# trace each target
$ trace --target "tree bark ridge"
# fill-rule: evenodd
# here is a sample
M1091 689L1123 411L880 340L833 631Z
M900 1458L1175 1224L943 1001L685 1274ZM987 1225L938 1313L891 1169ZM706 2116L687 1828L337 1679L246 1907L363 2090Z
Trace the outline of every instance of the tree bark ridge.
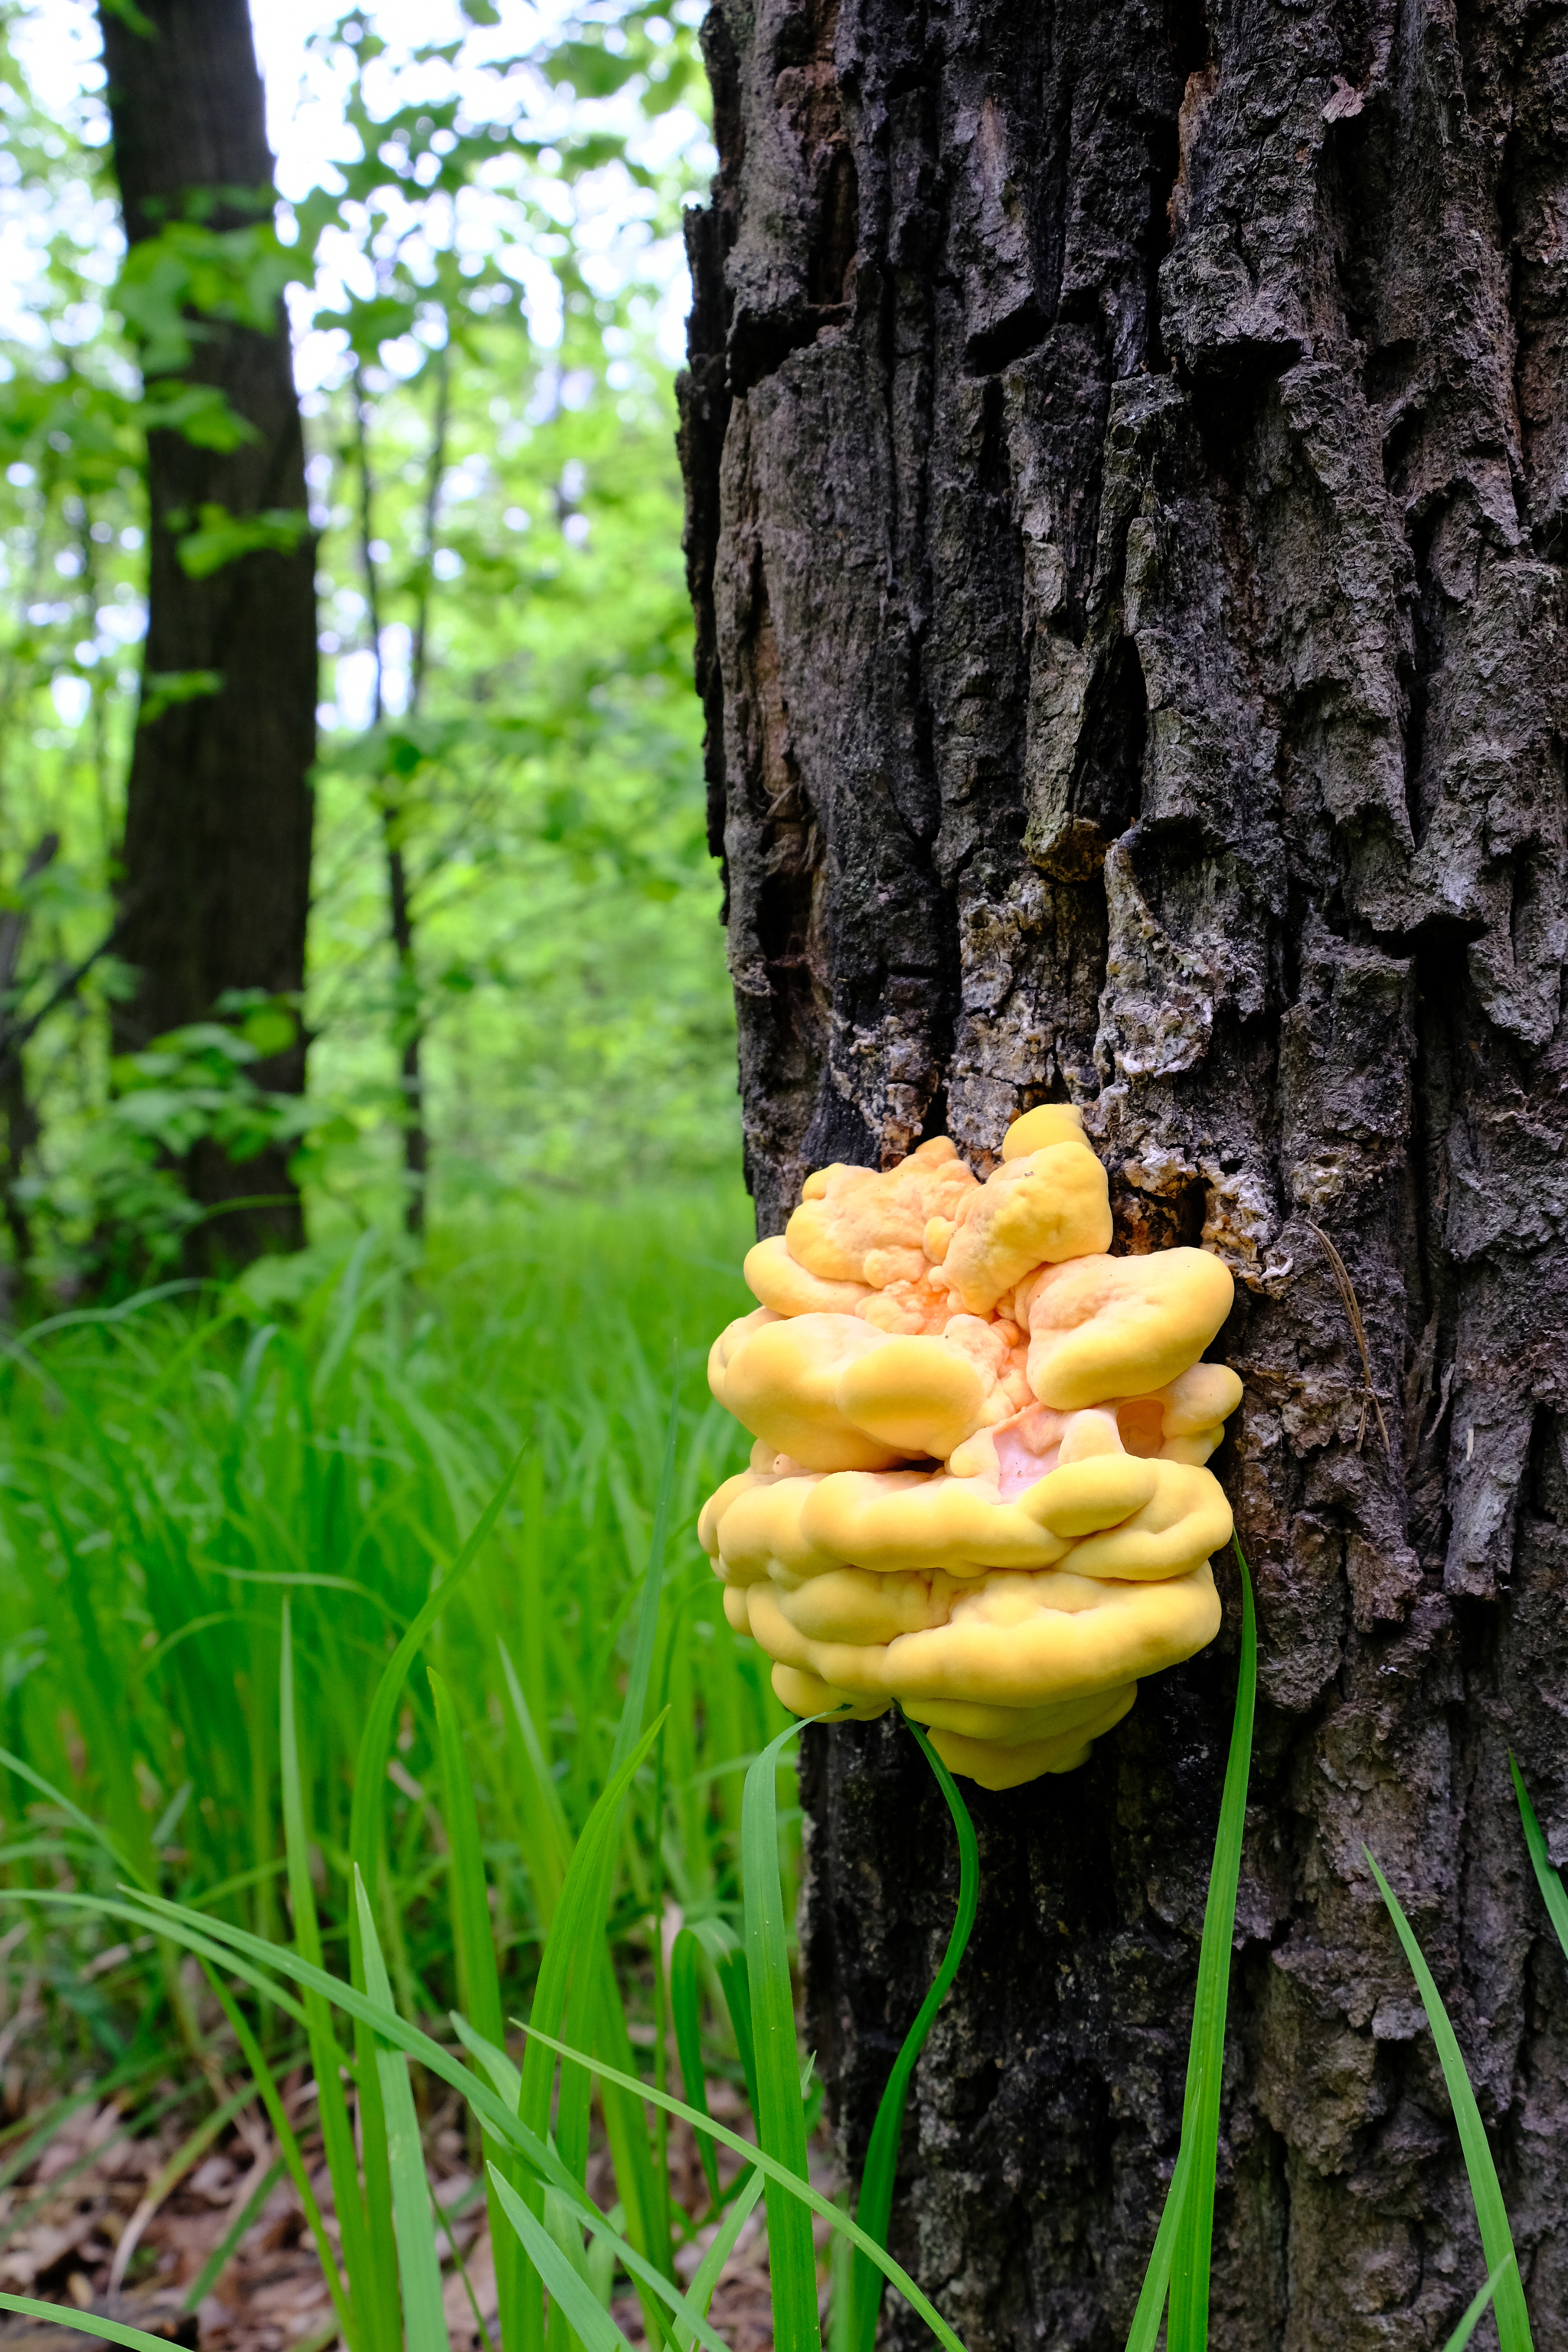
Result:
M1539 2341L1568 2331L1568 2003L1513 1814L1506 1751L1519 1754L1556 1858L1568 1860L1568 1397L1563 960L1568 937L1563 505L1568 497L1568 16L1544 5L1194 6L1003 0L721 0L707 24L721 165L710 209L688 226L696 289L682 431L710 808L726 858L748 1169L763 1234L780 1229L807 1170L836 1159L884 1166L943 1129L984 1171L1009 1119L1039 1099L1075 1099L1110 1170L1121 1247L1202 1242L1233 1267L1238 1306L1216 1349L1247 1381L1239 1428L1217 1461L1258 1586L1262 1685L1225 2109L1212 2341L1228 2351L1440 2343L1482 2275L1468 2191L1421 2011L1361 1853L1369 1843L1405 1902L1454 2014L1498 2152ZM1235 1669L1235 1570L1216 1651L1154 1684L1079 1774L974 1802L985 1869L979 1927L912 2097L898 2245L972 2347L1121 2344L1179 2131L1182 2064ZM805 1948L812 2025L851 2163L952 1911L940 1799L887 1722L807 1735ZM1349 1271L1371 1373L1321 1234Z

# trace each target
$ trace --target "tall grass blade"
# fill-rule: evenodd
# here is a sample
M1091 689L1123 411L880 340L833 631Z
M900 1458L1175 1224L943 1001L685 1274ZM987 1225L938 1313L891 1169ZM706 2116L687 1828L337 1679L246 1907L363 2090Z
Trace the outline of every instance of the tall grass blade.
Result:
M394 1719L405 1682L429 1632L456 1594L497 1522L524 1457L521 1452L497 1487L451 1566L413 1620L383 1673L365 1720L355 1766L350 1838L351 1859L358 1865L369 1894L374 1898L380 1840L376 1833Z
M766 1747L747 1771L742 1796L742 1860L748 1967L756 2077L755 2121L760 2144L804 2184L808 2179L807 2149L778 1852L776 1772L780 1754L799 1728L793 1723ZM814 2243L808 2214L799 2200L771 2181L765 2199L777 2352L819 2352L820 2332Z
M1516 2267L1505 2269L1514 2252L1511 2233L1491 2152L1457 2037L1427 1964L1404 1911L1369 1848L1363 1844L1363 1853L1393 1920L1419 1990L1440 2063L1460 2139L1484 2252L1490 2272L1504 2271L1493 2297L1500 2352L1531 2352L1532 2341L1521 2279Z
M523 2061L518 2114L532 2134L542 2141L549 2127L555 2063L542 2037L562 2026L574 1984L591 2020L591 1998L596 1994L610 1881L622 1807L637 1772L663 1727L661 1715L634 1746L602 1792L585 1823L563 1882L536 1984L529 2024L542 2031L531 2035ZM579 2142L583 2168L586 2160L586 2100L592 2075L574 2063L563 2070L561 2105L573 2130L570 2145L565 2132L557 2131L563 2166L569 2176L578 2179ZM523 2299L525 2336L515 2352L535 2352L542 2340L543 2310L535 2294ZM543 2196L530 2184L522 2191L534 2216L543 2223ZM580 2086L581 2099L567 2108L568 2083Z
M518 1793L527 1826L529 1874L542 1931L548 1931L570 1862L573 1842L565 1813L535 1719L507 1645L498 1640L498 1649L522 1758Z
M321 1994L306 1990L303 2003L323 2142L355 2323L348 2340L349 2352L360 2352L360 2305L363 2303L374 2326L380 2296L373 2276L366 2217L348 2110L341 2077L342 2052L328 2004ZM289 1892L296 1942L301 1956L318 1969L322 1965L322 1949L310 1868L310 1839L299 1750L290 1601L287 1595L282 1602L280 1634L279 1744L283 1822ZM397 2315L389 2309L382 2319L386 2332Z
M1518 1800L1528 1849L1541 1893L1564 1955L1568 1957L1568 1894L1558 1871L1552 1863L1546 1843L1519 1766L1510 1752L1510 1765Z
M449 1570L421 1607L381 1676L364 1722L353 1777L349 1843L351 1866L358 1871L373 1905L378 1885L384 1785L395 1717L405 1684L427 1634L458 1591L499 1517L522 1460L521 1452L494 1491ZM396 2249L395 2199L390 2170L391 2126L383 2106L384 2074L373 2037L356 2025L354 2077L359 2099L364 2201L369 2257L364 2293L374 2296L374 2352L398 2352L401 2336L392 2299ZM365 1985L362 1908L356 1901L350 1908L351 1974L356 1984Z
M679 1414L679 1385L673 1386L662 1463L639 1610L637 1636L610 1765L612 1777L640 1738L653 1669L673 1490Z
M545 1961L566 1937L567 1953L582 1953L587 1963L573 1970L564 2016L565 2039L575 2045L601 2049L626 2073L632 2072L632 2052L604 1928L614 1870L618 1807L582 1879L582 1927L568 1934L565 1918L569 1869ZM679 1419L679 1384L672 1387L660 1477L638 1610L637 1640L610 1762L611 1784L639 1748L656 1655ZM650 2158L641 2111L611 2088L601 2088L601 2100L629 2239L668 2275L674 2273L662 2186ZM556 2138L563 2159L579 2182L586 2172L592 2078L584 2069L563 2066L557 2103ZM663 2341L664 2323L657 2305L641 2294L647 2328L656 2347ZM524 2063L525 2099L528 2088L531 2044Z
M216 1968L212 1958L199 1952L211 1987L234 2033L257 2087L307 2221L343 2341L352 2346L355 2339L356 2316L343 2284L314 2189L268 2061L226 1982L226 1976L246 1974L221 1954ZM278 2006L290 2011L295 2005L250 1971L257 1990L271 1990ZM184 1939L194 1951L196 1944L187 1933Z
M688 2288L688 2300L706 2316L721 2275L745 2224L764 2189L764 2176L754 2168L739 2183L732 2200ZM696 2340L694 2332L686 2322L678 2322L673 2336L679 2352L691 2352Z
M435 1705L444 1801L441 1811L450 1853L449 1892L460 2006L478 2034L489 2043L504 2046L505 2025L478 1815L460 1722L447 1682L433 1667L426 1670ZM487 2171L487 2191L496 2269L498 2311L503 2341L510 2329L515 2340L519 2322L514 2236L500 2226L501 2217ZM500 2144L486 2138L486 2158L510 2175L510 2157Z
M627 2337L618 2329L565 2251L555 2242L542 2221L536 2217L510 2184L498 2174L494 2178L498 2197L508 2219L574 2336L591 2352L634 2351ZM687 2311L694 2340L699 2336L710 2352L729 2352L685 2297L656 2278L657 2284L667 2289L671 2304Z
M384 2112L387 2119L387 2158L395 2216L397 2269L401 2285L407 2352L448 2352L440 2273L423 2150L406 2058L402 2053L378 2046L376 2052ZM355 1888L368 1997L389 2010L394 2002L366 1888L356 1872Z
M701 2046L700 2018L702 2000L700 1944L689 1929L682 1927L671 1950L669 1975L669 2011L687 2101L704 2114L709 2114ZM699 2150L712 2205L716 2208L721 2192L712 2143L704 2137L698 2140Z
M671 1952L670 2011L688 2102L705 2115L709 2113L700 2046L701 1983L699 1961L706 1956L717 1977L735 2037L751 2106L755 2114L755 2062L747 1969L743 1947L725 1922L710 1918L682 1927ZM710 2141L700 2137L699 2150L714 2205L721 2200L718 2176Z
M1207 2343L1209 2278L1220 2098L1235 1914L1243 1842L1256 1702L1257 1627L1249 1570L1237 1542L1243 1605L1243 1625L1236 1706L1201 1944L1178 2157L1128 2341L1128 2352L1153 2352L1167 2294L1171 2297L1166 2352L1204 2352Z
M1505 2273L1512 2267L1514 2259L1510 2253L1478 2292L1446 2344L1443 2352L1464 2352L1482 2315L1494 2296Z
M503 2048L479 2035L459 2012L449 2012L449 2020L458 2037L468 2052L483 2067L498 2095L515 2113L521 2095L521 2072Z
M938 1781L956 1829L960 1859L960 1885L955 1916L941 1967L900 2050L877 2113L866 2157L858 2207L858 2223L878 2244L887 2244L903 2116L912 2075L942 2004L957 1974L976 1916L979 1883L978 1845L971 1816L952 1778L921 1727L904 1718ZM880 2273L862 2256L856 2256L851 2273L851 2312L846 2352L873 2352L883 2284Z

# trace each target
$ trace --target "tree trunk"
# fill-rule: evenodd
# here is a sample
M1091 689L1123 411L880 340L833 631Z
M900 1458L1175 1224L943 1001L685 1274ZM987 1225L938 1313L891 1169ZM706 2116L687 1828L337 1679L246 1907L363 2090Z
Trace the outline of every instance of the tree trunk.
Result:
M209 1017L225 991L257 989L294 996L302 989L309 884L317 684L313 541L239 555L202 579L186 576L176 546L209 503L239 519L304 512L303 441L282 305L269 331L205 318L183 381L218 387L255 435L231 452L198 446L170 429L149 435L151 543L146 673L153 679L216 674L219 689L176 700L139 726L128 783L121 951L140 974L135 994L117 1016L116 1049L133 1051L164 1031ZM149 35L104 3L100 11L115 155L128 238L134 244L188 215L220 232L271 219L271 163L247 0L145 0ZM281 1145L237 1165L209 1141L193 1152L186 1175L194 1198L216 1213L195 1232L196 1263L235 1262L302 1239L300 1206ZM305 1082L303 1031L293 1047L251 1070L262 1087L298 1093Z
M1247 1389L1217 1460L1258 1588L1262 1677L1224 2107L1212 2342L1230 2352L1437 2344L1485 2273L1454 2130L1415 1991L1361 1853L1368 1843L1408 1906L1465 2045L1508 2195L1539 2345L1568 2339L1568 2000L1513 1811L1507 1753L1519 1756L1558 1860L1568 1860L1568 1466L1563 516L1568 513L1568 16L1545 7L1269 5L1254 14L1085 0L721 0L706 28L721 164L711 207L689 224L696 292L681 429L715 844L727 859L748 1171L764 1234L780 1229L807 1170L835 1160L884 1166L943 1130L983 1172L1021 1108L1070 1097L1110 1167L1121 1249L1202 1241L1235 1270L1238 1303L1216 1349ZM1218 1559L1227 1624L1215 1650L1156 1681L1079 1772L973 1801L984 1866L979 1927L911 2098L894 2242L974 2351L1122 2345L1176 2145L1195 1958L1235 1679L1237 1573ZM952 1916L956 1873L942 1804L911 1744L890 1720L806 1735L809 2017L850 2167ZM1337 1285L1330 1242L1348 1267L1367 1353ZM899 2347L923 2336L900 2306L884 2323Z

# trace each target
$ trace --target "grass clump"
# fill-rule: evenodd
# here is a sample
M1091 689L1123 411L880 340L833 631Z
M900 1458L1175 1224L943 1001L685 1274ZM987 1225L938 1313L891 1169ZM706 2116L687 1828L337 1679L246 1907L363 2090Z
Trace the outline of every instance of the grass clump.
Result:
M608 1776L676 1378L679 1466L668 1505L674 1538L654 1677L671 1705L661 1781L636 1788L612 1929L647 1979L655 1883L691 1918L736 1903L741 1771L784 1721L760 1662L733 1639L689 1526L701 1496L742 1458L743 1440L708 1396L703 1367L711 1332L748 1303L737 1276L748 1206L718 1190L605 1207L553 1200L483 1232L480 1247L437 1249L429 1276L416 1280L396 1246L367 1235L329 1265L274 1266L227 1291L152 1292L110 1312L62 1316L4 1344L0 1390L0 1885L107 1888L112 1874L82 1819L105 1828L139 1884L268 1939L289 1936L278 1685L285 1611L292 1622L300 1801L312 1826L307 1867L326 1966L346 1966L352 1939L354 1760L382 1671L514 1463L518 1475L462 1594L439 1619L403 1688L378 1775L381 1826L368 1873L391 1982L409 2013L441 2014L463 1993L445 1898L451 1854L437 1800L466 1769L502 1986L514 2006L528 1994L568 1848ZM149 1946L83 1977L124 1937L61 1924L12 1947L39 2030L13 2039L11 2063L110 2066L197 2027L179 1979ZM33 1774L67 1796L80 1818L42 1795ZM451 1702L444 1728L431 1666Z

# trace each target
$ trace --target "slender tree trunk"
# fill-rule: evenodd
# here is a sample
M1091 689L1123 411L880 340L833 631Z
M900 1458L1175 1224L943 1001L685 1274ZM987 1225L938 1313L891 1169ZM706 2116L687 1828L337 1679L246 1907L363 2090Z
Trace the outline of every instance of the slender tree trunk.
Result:
M176 544L206 503L241 518L304 511L303 443L282 305L269 331L205 320L184 380L219 387L255 436L232 452L202 447L166 429L149 436L151 537L147 672L153 677L208 671L222 678L217 691L174 702L139 728L127 791L122 953L140 973L136 993L117 1015L117 1049L133 1050L165 1030L209 1017L225 991L258 988L295 996L302 988L309 891L317 675L313 541L308 537L291 552L251 551L200 580L185 575ZM270 218L271 160L246 0L145 0L150 33L100 6L115 158L129 240L133 244L190 214L220 231ZM208 1143L193 1152L187 1176L194 1198L218 1213L195 1229L197 1264L237 1261L302 1239L300 1202L280 1146L237 1165ZM298 1092L304 1083L303 1032L296 1045L252 1071L264 1087ZM226 1210L223 1204L260 1198L266 1205Z
M1228 2352L1438 2344L1484 2273L1453 2129L1414 1990L1361 1854L1367 1842L1405 1898L1458 2022L1509 2196L1539 2346L1568 2340L1568 1988L1525 1862L1507 1769L1519 1755L1559 1860L1568 1860L1568 1250L1563 526L1568 509L1568 16L1545 6L1268 5L1247 12L1087 0L721 0L706 27L721 163L710 209L689 224L696 292L681 429L715 844L727 856L748 1167L763 1233L779 1230L806 1171L833 1160L883 1165L944 1129L983 1170L1021 1108L1073 1098L1110 1169L1121 1248L1202 1241L1235 1269L1238 1305L1218 1349L1247 1384L1219 1470L1258 1582L1263 1665L1225 2100L1212 2342ZM1176 2145L1197 1940L1235 1675L1237 1573L1220 1560L1227 1627L1213 1652L1155 1681L1079 1773L973 1801L985 1872L978 1931L911 2099L896 2243L973 2348L1121 2345ZM807 1735L809 2017L850 2165L952 1914L951 1836L913 1748L890 1722ZM1331 1254L1359 1302L1365 1364Z
M32 1234L20 1187L41 1129L37 1111L27 1091L26 1058L16 1040L23 1024L19 1017L21 966L31 918L25 903L9 908L0 919L0 1115L4 1121L4 1173L0 1180L0 1200L12 1244L15 1284L19 1288L26 1281L32 1248ZM42 836L26 860L20 878L24 888L47 869L59 851L59 835L51 830Z
M404 811L390 768L380 781L382 828L386 866L389 929L395 961L393 1041L398 1058L405 1230L416 1240L425 1232L429 1168L428 1133L425 1114L422 1065L424 1028L414 912L404 842ZM439 364L424 505L424 566L412 633L408 714L416 718L421 708L427 667L433 555L446 466L449 408L449 369L444 357ZM357 366L353 384L355 446L360 485L360 550L370 634L374 649L372 726L378 729L385 718L382 632L384 610L374 521L375 488L369 442L370 394Z

